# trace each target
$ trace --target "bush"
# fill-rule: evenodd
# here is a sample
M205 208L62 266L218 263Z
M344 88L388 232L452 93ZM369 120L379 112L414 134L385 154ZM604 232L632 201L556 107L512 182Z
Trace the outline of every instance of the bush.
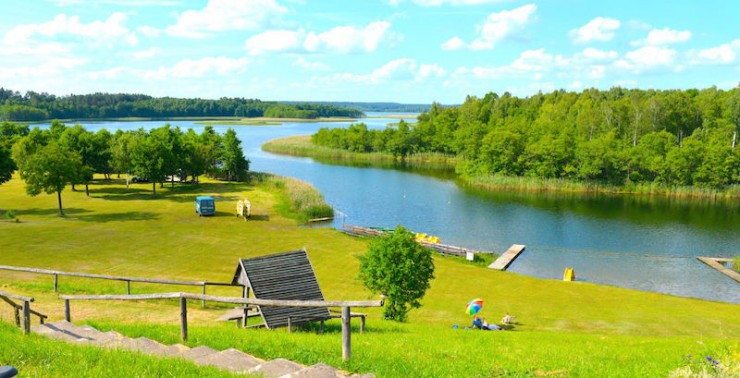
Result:
M735 271L740 272L740 256L737 256L733 258L732 263L732 267Z
M383 312L385 319L401 321L406 320L408 311L412 308L417 308L421 306L420 302L434 277L434 265L430 251L417 243L414 238L414 234L399 225L394 231L371 241L366 255L359 257L361 263L359 277L367 288L374 292L380 292L387 296L386 305Z

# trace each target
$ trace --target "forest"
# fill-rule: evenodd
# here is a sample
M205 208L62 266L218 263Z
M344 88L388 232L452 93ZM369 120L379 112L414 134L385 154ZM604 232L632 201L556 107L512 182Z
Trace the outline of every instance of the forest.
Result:
M82 185L89 195L88 184L96 173L110 179L112 174L125 174L127 188L131 180L152 183L152 193L156 196L156 183L162 185L166 182L197 182L199 176L204 175L227 180L242 181L247 178L250 163L244 156L240 141L231 127L221 136L209 125L199 134L191 129L183 131L178 127L167 125L149 130L122 131L118 129L114 134L103 128L96 133L88 131L81 125L68 126L55 120L48 129L43 130L37 127L29 130L29 126L4 121L0 125L0 184L9 180L16 169L26 184L27 194L36 195L42 192L58 194L61 214L61 192L67 184Z
M359 152L388 152L401 159L413 154L433 152L457 157L456 172L465 179L479 181L495 177L528 177L598 183L617 186L634 185L660 185L666 187L695 186L722 190L740 184L740 150L737 146L740 123L740 87L726 91L715 88L679 90L640 90L615 87L608 90L587 89L579 93L561 90L522 98L508 94L489 93L482 98L468 96L463 104L457 107L444 107L433 103L430 110L418 116L418 122L410 125L404 122L384 130L369 130L362 122L345 129L322 129L312 136L313 144Z
M16 91L0 88L0 121L39 121L53 119L93 119L135 117L157 118L180 117L252 117L297 118L313 119L323 117L346 117L357 118L364 115L359 110L327 104L313 103L284 103L263 101L256 99L232 98L221 98L217 100L163 97L158 98L140 94L117 94L99 93L80 95L57 96L52 94L29 91L22 95Z

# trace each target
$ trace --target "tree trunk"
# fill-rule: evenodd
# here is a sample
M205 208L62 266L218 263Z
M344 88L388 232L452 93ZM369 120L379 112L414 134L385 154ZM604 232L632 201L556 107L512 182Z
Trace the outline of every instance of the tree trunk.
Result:
M174 182L175 184L174 176L174 172L171 176L171 187L174 188Z
M72 183L71 185L72 187L72 191L76 191L75 184L76 183Z
M733 151L736 146L737 138L737 129L736 129L733 134L732 147Z
M85 188L86 196L89 197L90 197L89 192L89 186L87 182L85 184Z
M57 192L58 198L59 217L63 217L65 216L63 212L61 196L61 191L59 191Z
M129 191L130 179L128 171L126 174L126 190ZM119 173L119 177L120 179L120 175Z
M156 197L156 183L154 180L152 183L153 193L153 197Z

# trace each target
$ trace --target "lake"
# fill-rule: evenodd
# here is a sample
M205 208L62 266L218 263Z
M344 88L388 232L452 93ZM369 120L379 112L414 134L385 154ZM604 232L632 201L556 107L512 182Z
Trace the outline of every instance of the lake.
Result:
M346 166L320 163L312 159L276 155L262 151L260 145L273 138L314 133L321 127L347 127L349 122L339 123L286 123L280 126L235 126L246 156L251 162L251 169L299 178L315 185L336 210L337 217L331 226L341 228L344 223L365 226L394 227L399 224L416 231L438 236L447 244L501 253L514 243L527 244L527 249L509 268L510 272L550 279L561 279L564 267L574 267L579 281L583 281L711 300L740 303L740 284L696 260L696 256L732 257L740 254L740 201L693 201L641 195L626 195L496 192L488 192L460 186L451 174L438 173L430 174L398 169ZM82 122L89 131L161 127L164 121L145 122ZM394 118L367 118L362 120L372 129L384 128ZM204 126L190 121L170 121L172 125L201 131ZM228 126L215 126L219 132L224 132Z

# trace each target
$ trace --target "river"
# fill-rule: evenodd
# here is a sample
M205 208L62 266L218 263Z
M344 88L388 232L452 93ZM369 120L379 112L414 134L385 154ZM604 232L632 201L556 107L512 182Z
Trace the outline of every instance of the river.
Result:
M520 193L479 191L459 185L450 174L427 174L403 170L323 164L312 159L277 155L261 151L261 144L274 138L313 133L322 127L347 127L349 122L339 123L286 123L280 126L234 126L246 155L251 162L251 169L299 178L315 185L338 212L333 227L349 224L368 226L394 227L399 224L416 231L439 236L445 244L502 252L515 243L527 245L526 251L508 268L511 272L543 278L560 279L565 267L574 267L578 280L675 295L736 303L740 303L740 284L696 260L696 256L732 257L740 254L740 202L690 201L651 196ZM145 122L81 122L90 131L105 128L109 130L160 127L165 121ZM364 121L372 129L383 128L395 119L367 117ZM199 131L205 127L190 121L170 121L174 125ZM228 126L215 126L220 133Z

